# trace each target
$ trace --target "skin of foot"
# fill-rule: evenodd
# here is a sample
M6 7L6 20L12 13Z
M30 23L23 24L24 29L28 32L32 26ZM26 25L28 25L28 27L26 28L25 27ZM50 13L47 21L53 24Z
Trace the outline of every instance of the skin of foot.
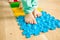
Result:
M25 18L26 23L37 24L36 20L34 19L37 17L41 16L41 14L36 8L33 12L26 15Z
M33 11L33 15L35 18L41 16L41 12L38 11L37 8Z
M25 15L25 22L27 23L36 24L36 21L32 13L28 13L30 14Z

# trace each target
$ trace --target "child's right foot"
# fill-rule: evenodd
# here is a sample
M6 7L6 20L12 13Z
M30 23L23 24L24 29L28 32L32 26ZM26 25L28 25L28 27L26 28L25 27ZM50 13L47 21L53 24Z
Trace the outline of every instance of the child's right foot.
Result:
M35 18L41 16L41 12L39 12L36 8L33 12L33 15Z
M28 13L30 14L25 15L25 22L27 23L36 24L36 21L32 13Z

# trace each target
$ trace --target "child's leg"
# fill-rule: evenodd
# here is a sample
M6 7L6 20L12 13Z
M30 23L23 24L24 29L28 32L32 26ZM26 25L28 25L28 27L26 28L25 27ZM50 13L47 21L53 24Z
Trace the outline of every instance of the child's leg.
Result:
M32 0L21 0L23 7L23 9L26 15L25 16L25 21L28 23L33 23L31 24L36 23L36 21L32 13L33 13L34 8L32 6Z
M33 12L34 17L36 17L39 16L37 17L41 16L41 13L37 10L38 4L37 0L32 0L32 6L35 10Z
M33 13L31 12L34 10L32 6L32 0L21 0L22 4L25 14Z

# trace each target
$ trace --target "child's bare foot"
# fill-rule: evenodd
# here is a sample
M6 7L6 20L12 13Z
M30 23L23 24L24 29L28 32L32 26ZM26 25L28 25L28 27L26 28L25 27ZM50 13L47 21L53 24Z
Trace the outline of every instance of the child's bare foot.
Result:
M38 17L42 15L41 14L36 8L33 12L34 17Z
M30 13L26 15L25 18L26 23L36 24L36 21L32 13Z

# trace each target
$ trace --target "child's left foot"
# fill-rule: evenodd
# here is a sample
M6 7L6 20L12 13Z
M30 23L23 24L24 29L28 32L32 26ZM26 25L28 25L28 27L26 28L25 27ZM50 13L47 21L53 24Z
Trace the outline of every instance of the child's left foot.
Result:
M41 16L41 14L36 8L33 12L33 14L35 18Z

